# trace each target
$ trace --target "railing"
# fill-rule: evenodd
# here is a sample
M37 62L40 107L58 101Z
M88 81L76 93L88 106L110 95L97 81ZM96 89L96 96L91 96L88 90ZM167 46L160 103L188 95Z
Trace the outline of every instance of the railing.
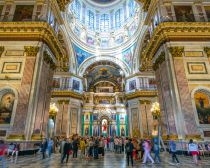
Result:
M46 21L47 21L47 18L43 16L39 15L31 15L33 16L29 19L17 20L14 21L14 15L0 15L0 21L3 22L29 22L33 21L38 22L43 21L41 22Z

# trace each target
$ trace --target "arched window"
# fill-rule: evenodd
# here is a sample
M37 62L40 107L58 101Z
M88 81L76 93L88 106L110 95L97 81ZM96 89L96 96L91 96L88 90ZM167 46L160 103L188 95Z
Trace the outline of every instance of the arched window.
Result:
M121 27L123 17L122 16L122 9L118 9L115 13L115 27L117 28Z
M88 24L88 27L92 30L94 30L94 13L93 12L89 10L88 13L88 22L87 20Z
M79 1L77 0L75 0L75 10L74 10L76 15L79 20L80 20L81 10L81 5Z
M135 4L134 0L130 0L128 5L129 7L129 16L133 16L135 12Z
M103 32L105 32L109 30L109 15L107 14L102 14L100 20L100 30Z

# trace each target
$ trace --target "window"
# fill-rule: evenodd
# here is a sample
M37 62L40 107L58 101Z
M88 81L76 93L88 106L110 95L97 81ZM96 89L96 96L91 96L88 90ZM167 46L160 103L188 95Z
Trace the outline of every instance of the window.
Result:
M109 15L107 14L103 14L102 16L101 14L100 23L100 30L103 32L105 32L109 30Z
M130 0L128 5L129 7L129 16L133 16L135 11L135 4L134 0Z
M76 15L79 20L80 20L80 19L81 5L79 1L77 0L75 0L75 10L74 10Z
M94 13L89 10L88 13L88 25L91 30L95 29L94 28Z
M115 27L118 28L121 26L122 22L122 9L118 9L115 14Z

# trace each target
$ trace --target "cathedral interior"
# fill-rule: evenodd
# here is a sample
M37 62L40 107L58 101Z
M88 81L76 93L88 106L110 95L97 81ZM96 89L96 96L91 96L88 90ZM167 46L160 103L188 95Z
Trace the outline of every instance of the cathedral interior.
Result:
M77 0L0 0L0 137L7 140L28 141L40 140L44 137L52 137L56 136L69 137L75 134L82 136L123 136L147 138L155 135L158 127L158 133L164 139L179 139L186 140L192 138L202 140L210 140L210 6L210 0ZM154 110L154 105L159 106L159 111Z

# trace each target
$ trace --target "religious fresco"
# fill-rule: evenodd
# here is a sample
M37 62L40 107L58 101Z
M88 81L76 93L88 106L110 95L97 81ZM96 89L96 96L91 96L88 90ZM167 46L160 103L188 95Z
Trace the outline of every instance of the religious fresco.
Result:
M174 6L175 14L176 14L176 18L178 22L194 22L195 20L193 12L192 6Z
M133 80L129 82L129 90L135 90L136 88L136 80Z
M94 125L93 128L93 136L98 136L98 125Z
M88 43L86 44L93 45L95 44L95 41L93 37L87 36L86 42Z
M196 92L194 96L194 99L196 106L199 122L201 124L210 124L210 110L209 97L206 93L202 92Z
M117 126L116 125L112 125L111 129L112 127L112 135L110 136L116 136L117 134L116 135L117 131L116 133L117 129Z
M80 85L80 81L78 81L74 79L73 80L73 90L75 90L79 91Z
M58 78L53 78L53 88L60 88L60 79Z
M78 66L86 59L90 57L91 56L93 55L83 50L74 44L73 45L73 46L76 58L77 58L77 62Z
M125 127L126 126L122 125L120 127L120 136L125 136Z
M34 6L32 5L17 5L15 11L13 21L31 21L32 19L33 12Z
M85 125L84 132L85 136L89 136L89 125Z
M10 123L13 109L15 97L16 96L12 93L7 93L3 95L1 99L0 106L0 124L10 124Z
M129 28L128 35L131 36L134 34L137 28L137 27L134 22Z
M103 119L102 122L102 134L103 136L107 136L108 134L108 123L107 119Z
M121 35L117 37L115 41L116 44L119 44L123 43L124 39L123 35Z
M122 52L122 60L128 64L128 66L131 66L132 64L132 59L134 54L135 46L136 48L136 43L134 44L129 48Z
M101 38L100 45L102 48L107 48L108 46L108 38Z

